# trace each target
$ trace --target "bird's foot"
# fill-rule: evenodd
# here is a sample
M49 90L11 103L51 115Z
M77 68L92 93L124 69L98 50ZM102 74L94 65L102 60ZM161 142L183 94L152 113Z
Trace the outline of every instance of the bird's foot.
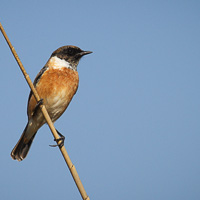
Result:
M64 144L65 136L64 136L57 130L56 130L58 134L60 137L61 138L55 139L53 140L56 141L58 143L60 141L62 141L58 144L54 145L50 145L48 146L55 147L59 146L60 149L63 145L64 147Z
M35 113L39 112L37 111L40 110L40 105L44 104L43 103L43 99L41 98L37 103L34 110L33 115L32 113L33 116L37 114Z
M33 112L35 112L39 109L40 105L44 104L43 103L43 99L41 98L37 103L34 110L36 110Z
M36 107L39 106L43 104L43 98L41 98L37 103Z

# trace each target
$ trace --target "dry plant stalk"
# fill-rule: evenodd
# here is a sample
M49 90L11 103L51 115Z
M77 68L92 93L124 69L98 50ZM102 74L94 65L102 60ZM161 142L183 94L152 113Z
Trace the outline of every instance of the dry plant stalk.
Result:
M81 195L83 200L90 200L89 197L86 192L80 179L75 167L71 161L71 160L64 146L60 147L59 145L61 141L57 141L58 147L59 147L62 154L68 167L73 178ZM6 41L10 48L12 53L16 60L27 82L34 95L34 96L38 103L39 100L40 102L40 98L29 76L26 72L17 54L8 37L1 23L0 24L0 29ZM50 118L48 113L44 105L40 105L40 108L53 135L56 140L57 138L58 140L59 136L55 128L53 123Z

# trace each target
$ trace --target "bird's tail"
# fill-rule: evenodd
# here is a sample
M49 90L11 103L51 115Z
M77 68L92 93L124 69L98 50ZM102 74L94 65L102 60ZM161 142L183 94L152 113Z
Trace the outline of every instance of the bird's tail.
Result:
M21 161L26 157L28 153L34 138L37 132L38 131L33 131L32 127L31 129L29 124L30 123L28 123L18 142L13 149L11 153L11 157L15 160Z

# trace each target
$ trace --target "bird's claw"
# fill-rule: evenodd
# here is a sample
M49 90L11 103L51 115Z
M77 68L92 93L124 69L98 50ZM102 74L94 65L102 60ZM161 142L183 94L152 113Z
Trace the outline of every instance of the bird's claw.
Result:
M37 103L36 107L37 106L39 106L43 104L43 98L41 98Z
M58 144L54 145L50 145L48 146L55 147L59 146L60 149L63 145L64 147L64 144L65 136L64 136L58 131L56 132L59 134L60 138L56 139L53 140L56 141L58 143L60 141L62 141Z

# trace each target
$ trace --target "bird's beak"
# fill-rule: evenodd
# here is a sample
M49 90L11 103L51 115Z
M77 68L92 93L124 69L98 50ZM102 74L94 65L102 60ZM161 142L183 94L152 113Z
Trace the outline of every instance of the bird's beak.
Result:
M93 53L92 51L83 51L82 54L82 56L85 55Z
M93 53L92 51L83 51L77 54L79 55L77 56L81 57L85 55Z

